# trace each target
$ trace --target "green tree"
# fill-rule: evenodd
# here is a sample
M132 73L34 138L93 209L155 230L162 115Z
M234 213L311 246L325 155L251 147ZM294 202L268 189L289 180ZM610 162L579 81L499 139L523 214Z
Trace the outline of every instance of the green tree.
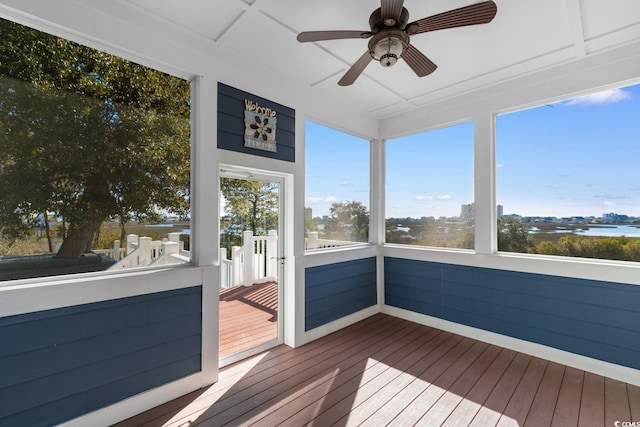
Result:
M499 218L497 224L498 236L498 250L507 252L526 253L532 252L534 248L533 242L529 233L529 227L514 218Z
M24 234L40 218L46 222L50 214L63 221L61 233L64 240L56 256L64 258L76 257L89 250L102 223L108 219L119 219L123 225L130 220L153 219L168 211L183 215L188 212L190 171L190 86L188 82L93 49L4 20L0 19L0 118L0 221L2 234L15 238Z
M368 242L369 215L368 210L360 201L349 201L344 203L333 203L331 207L328 222L325 229L325 236L332 239L345 240L359 242Z
M228 248L241 245L241 235L243 231L252 231L254 235L266 235L269 230L278 230L278 224L279 184L272 182L251 181L241 179L221 178L220 183L222 196L225 202L225 213L221 223L222 239L221 245Z

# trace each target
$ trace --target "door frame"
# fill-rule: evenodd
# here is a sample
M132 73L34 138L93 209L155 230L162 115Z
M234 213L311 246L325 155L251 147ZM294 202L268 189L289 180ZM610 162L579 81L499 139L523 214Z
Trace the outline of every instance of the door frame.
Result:
M278 266L278 283L277 338L265 342L258 345L219 359L220 368L268 350L285 342L285 323L287 319L285 305L291 298L285 298L285 277L292 277L287 275L287 269L292 267L287 264L286 254L291 252L286 235L293 230L286 230L286 199L290 190L286 184L287 180L287 174L227 164L219 164L218 197L220 197L220 178L229 178L268 182L275 182L279 184L278 205L278 240L277 249L279 261ZM218 216L218 235L220 235L220 222L221 212ZM220 320L218 316L218 327L216 333L220 331ZM217 353L219 356L219 341L218 343ZM219 299L215 302L219 305ZM219 313L219 306L217 312Z

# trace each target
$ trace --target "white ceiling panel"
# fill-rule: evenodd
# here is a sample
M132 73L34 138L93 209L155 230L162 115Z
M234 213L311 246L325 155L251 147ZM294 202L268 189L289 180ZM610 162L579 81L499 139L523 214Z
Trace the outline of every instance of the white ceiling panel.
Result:
M498 11L493 21L487 24L442 30L411 36L411 43L439 66L430 76L418 78L402 59L396 66L386 69L373 60L351 87L341 87L336 84L349 67L367 50L368 39L331 40L313 43L298 43L295 36L302 31L333 30L369 30L369 16L380 4L380 0L182 0L129 0L133 3L221 46L247 58L255 67L256 74L265 68L309 88L310 93L316 92L375 117L388 117L440 99L465 93L583 57L597 51L640 39L640 0L494 0ZM477 3L483 0L404 0L404 6L409 12L411 21Z
M295 40L296 34L290 29L285 27L266 14L256 10L251 10L240 17L236 23L217 41L223 46L249 58L256 64L256 72L260 73L260 67L267 66L278 70L309 85L313 85L344 69L346 65L327 52L313 45L302 45Z
M595 0L580 0L582 24L588 52L595 52L613 47L636 40L640 40L640 0L619 0L606 2Z
M159 15L208 39L215 40L222 35L225 30L243 13L246 7L242 1L238 0L213 1L199 0L183 0L179 1L171 0L129 0L133 3L151 12Z
M640 1L636 0L612 0L608 1L596 0L580 0L582 20L585 37L586 41L611 33L622 30L628 27L640 25Z

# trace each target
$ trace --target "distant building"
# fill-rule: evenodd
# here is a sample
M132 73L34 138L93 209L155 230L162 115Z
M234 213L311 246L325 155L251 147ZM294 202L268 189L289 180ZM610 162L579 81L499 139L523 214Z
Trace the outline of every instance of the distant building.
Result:
M473 221L475 216L474 211L474 203L469 203L471 204L463 204L461 207L461 214L460 216L462 221Z
M308 207L305 207L305 222L308 221L310 221L312 218L312 208Z
M474 221L475 215L475 207L473 202L469 204L465 204L461 205L461 214L460 216L462 221ZM504 210L503 205L496 205L496 212L497 218L502 218L504 215Z
M629 218L628 215L622 215L615 213L606 213L602 216L604 224L605 223L623 222L627 222Z

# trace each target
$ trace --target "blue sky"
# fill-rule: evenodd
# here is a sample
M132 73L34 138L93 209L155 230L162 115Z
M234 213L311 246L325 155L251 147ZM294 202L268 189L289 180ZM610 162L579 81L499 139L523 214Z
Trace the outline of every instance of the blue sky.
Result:
M497 203L504 205L504 214L554 216L599 216L608 211L640 217L640 85L609 90L573 99L500 116L496 120ZM460 205L473 202L473 123L462 124L393 140L387 142L386 217L456 216L460 214ZM357 200L369 205L369 150L369 142L307 121L306 130L306 206L312 207L314 216L327 215L332 203Z
M498 116L496 125L497 201L504 206L504 213L516 213L522 215L566 216L598 216L610 212L640 217L640 85L597 93L520 112Z

